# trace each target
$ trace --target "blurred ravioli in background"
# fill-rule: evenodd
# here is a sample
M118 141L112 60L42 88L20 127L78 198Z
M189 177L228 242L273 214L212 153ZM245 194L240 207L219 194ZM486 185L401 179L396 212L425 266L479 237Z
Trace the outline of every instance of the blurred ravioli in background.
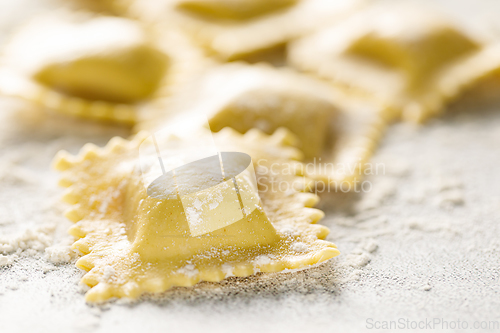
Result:
M162 0L137 1L131 6L130 15L146 22L153 22L158 23L168 21L173 22L182 29L192 36L196 43L206 49L209 54L224 61L241 60L248 60L254 62L267 58L280 57L276 55L282 53L286 44L290 41L313 31L327 24L337 21L351 12L362 4L362 0L344 0L340 1L318 0L291 0L263 1L239 0L235 1L225 0L178 0L174 1Z
M374 100L386 105L392 109L396 118L401 116L408 120L420 122L442 111L446 102L460 95L462 91L486 77L494 74L500 70L500 44L486 36L470 29L466 25L455 22L435 11L421 6L399 3L373 5L342 22L327 29L319 31L296 42L289 48L289 62L300 69L319 76L343 88L347 93L354 93L363 98Z
M137 119L137 105L149 101L169 84L177 82L179 71L179 64L183 58L191 60L184 44L178 42L179 38L165 49L162 45L169 44L167 36L162 36L162 43L157 43L154 35L139 23L130 19L107 16L98 16L82 12L74 13L64 11L38 18L29 23L14 36L5 48L2 60L0 90L5 94L23 98L60 112L92 119L98 119L129 124L135 123Z

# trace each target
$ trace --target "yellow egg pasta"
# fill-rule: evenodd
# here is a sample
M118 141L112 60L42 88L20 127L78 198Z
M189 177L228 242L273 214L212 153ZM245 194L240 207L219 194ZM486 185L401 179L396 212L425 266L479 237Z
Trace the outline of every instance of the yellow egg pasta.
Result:
M4 51L2 59L0 89L3 93L20 97L57 111L86 118L106 120L128 124L134 124L137 119L137 106L150 100L181 79L180 67L186 68L182 63L182 59L192 60L192 56L179 38L174 32L162 36L162 43L156 43L154 36L138 23L128 19L104 16L95 16L84 13L70 14L63 12L34 20L15 35Z
M336 89L325 83L298 73L290 69L278 69L265 64L250 65L243 63L232 63L215 66L199 77L194 77L193 83L186 84L182 91L173 97L157 101L147 113L150 119L143 119L136 129L155 130L172 120L193 115L205 115L212 131L216 132L228 126L242 133L256 128L270 134L281 126L289 129L299 140L298 145L310 165L308 175L321 182L342 184L349 187L352 182L362 178L362 169L376 147L388 122L385 108L379 106L377 110L347 99Z
M327 0L281 0L277 1L249 0L228 1L224 0L193 0L165 1L152 0L150 1L139 1L132 7L130 15L146 22L154 22L169 21L173 22L191 35L197 43L205 48L209 53L224 61L243 60L255 58L260 59L259 55L270 54L280 49L289 41L309 33L324 25L337 21L361 5L362 1L354 0L331 1Z
M485 37L449 20L434 12L404 4L393 4L372 6L348 19L340 24L318 32L294 43L289 49L289 61L299 69L313 73L332 82L347 91L388 106L393 110L395 118L401 116L409 120L419 122L442 111L446 102L460 94L463 89L500 68L500 58L499 47Z
M86 10L102 14L111 15L115 15L119 16L126 15L133 0L70 0L70 4L74 6L77 10Z
M62 199L73 206L65 215L76 224L69 231L78 239L73 246L84 254L77 262L77 266L87 271L81 281L92 288L86 294L87 302L101 302L114 297L135 299L145 292L158 293L175 286L191 286L200 281L219 281L229 276L246 276L259 272L272 272L302 268L324 261L339 254L334 244L322 240L328 235L328 228L314 224L324 215L321 211L311 208L319 198L308 191L310 181L296 172L301 153L286 143L293 141L290 133L282 128L270 136L255 130L242 135L228 128L213 135L222 151L239 151L250 155L255 165L261 201L257 208L242 219L226 227L196 237L191 233L179 200L176 196L162 200L147 195L139 164L139 147L145 136L142 132L130 141L115 137L104 149L87 144L76 157L60 151L54 162L55 168L62 171L61 185L69 188ZM190 178L180 186L190 187L200 185ZM222 205L229 198L224 195L220 199Z

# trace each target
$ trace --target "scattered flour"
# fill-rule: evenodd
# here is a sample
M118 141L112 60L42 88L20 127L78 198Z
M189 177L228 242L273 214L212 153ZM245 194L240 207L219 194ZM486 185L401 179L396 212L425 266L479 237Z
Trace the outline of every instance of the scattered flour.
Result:
M257 266L268 264L271 262L271 258L267 255L261 255L254 259L254 264Z
M211 195L210 200L208 204L209 205L209 209L212 210L218 207L219 205L223 200L223 196L220 190L216 191Z
M439 175L436 184L436 188L439 192L443 192L449 190L463 189L463 183L459 177L455 176L449 176Z
M91 289L88 285L80 281L78 284L78 291L80 294L84 294Z
M292 250L299 253L307 252L309 248L306 243L300 242L294 242L292 246Z
M361 268L365 266L371 261L371 257L368 253L364 252L360 253L352 253L347 255L346 257L345 264L354 268Z
M378 248L378 243L373 239L368 239L361 245L363 250L367 250L366 251L371 253L375 252Z
M386 200L394 195L397 191L398 179L383 176L376 179L378 180L373 184L372 190L363 194L362 200L357 204L356 208L357 212L362 212L374 209L380 207Z
M226 278L229 277L234 276L233 271L233 267L231 265L227 264L223 264L221 267L221 268L224 273Z
M104 269L102 277L102 281L105 282L110 282L114 280L116 276L116 272L114 268L110 266L105 266Z
M99 212L103 214L105 214L107 211L109 204L109 202L107 201L103 201L99 207Z
M54 264L69 263L74 258L75 254L75 253L71 248L71 246L65 245L55 245L53 246L47 247L45 250L45 256L48 261Z
M193 200L193 205L196 210L200 211L202 209L203 203L199 198L200 197L196 197L194 201Z
M9 282L11 283L8 283L6 287L11 290L18 290L19 288L19 284L18 284L14 282Z
M189 264L177 270L178 273L183 274L186 276L191 277L192 277L196 276L199 272L193 264Z
M301 234L300 233L296 228L290 227L287 226L280 229L279 230L280 233L285 235L289 237L295 237Z
M407 225L410 230L416 230L426 232L445 232L451 234L461 234L460 229L454 226L452 222L444 220L435 220L412 218L408 218Z
M442 208L452 208L455 206L459 206L464 204L465 202L464 195L462 190L447 190L444 192L439 194L438 198L437 196L437 201L438 205Z
M8 256L0 255L0 267L5 266L12 264L13 260L12 258Z
M0 182L7 183L11 185L23 185L28 184L33 185L38 183L39 181L34 173L30 171L25 168L17 166L17 167L3 163L0 167Z
M0 253L6 254L11 253L16 253L18 254L24 251L32 253L40 251L43 251L52 244L53 239L51 235L56 226L52 224L47 226L36 228L27 228L21 235L12 237L0 237Z
M430 291L432 288L433 287L428 284L423 284L425 285L422 285L421 289L424 291Z
M201 225L203 221L201 216L202 212L201 210L196 209L196 207L191 207L187 206L183 208L187 216L187 218L191 225L196 226Z

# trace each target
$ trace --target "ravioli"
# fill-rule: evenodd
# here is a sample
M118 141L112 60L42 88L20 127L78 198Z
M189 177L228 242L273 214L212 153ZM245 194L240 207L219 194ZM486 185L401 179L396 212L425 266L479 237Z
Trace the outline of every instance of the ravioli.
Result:
M155 0L136 2L131 11L131 15L147 22L154 22L171 21L189 33L199 45L203 46L209 53L225 61L261 59L276 56L289 41L312 32L320 27L338 20L347 15L361 4L362 0L344 0L340 1L320 0L309 0L305 1L287 0L270 1L260 0L256 1L246 0L231 1L227 0L198 0L162 1Z
M214 19L233 20L244 20L269 13L295 5L300 0L278 0L274 1L260 0L180 0L176 2L176 7L187 12Z
M394 116L414 121L421 121L441 111L448 100L458 95L463 88L488 75L500 65L500 55L497 47L483 36L479 36L435 13L422 8L399 4L373 6L336 26L318 32L295 43L290 47L289 60L293 65L302 70L314 73L353 93L386 105L395 111Z
M212 131L216 132L225 127L232 127L243 134L254 127L269 134L281 127L286 127L298 137L301 143L301 149L308 159L320 154L326 142L329 125L337 111L332 99L329 87L323 83L291 71L278 69L265 65L248 65L239 63L216 66L199 77L193 78L194 83L187 84L179 94L159 103L157 113L150 112L152 119L144 119L138 128L150 130L156 126L166 122L165 118L185 117L194 114L206 115ZM167 114L164 110L169 110Z
M131 140L115 138L103 149L88 144L76 157L60 151L54 162L55 168L64 173L59 184L69 188L62 200L74 205L65 215L76 224L69 231L78 239L73 246L84 254L75 264L86 272L81 281L92 288L86 294L87 302L100 302L115 297L137 298L145 292L158 293L175 286L191 286L200 281L217 282L229 276L246 276L259 272L272 272L306 267L326 260L340 254L334 244L323 240L329 232L326 227L313 224L323 217L322 211L311 208L319 198L308 191L310 181L295 172L301 153L286 143L293 141L290 133L282 128L269 137L255 129L244 135L225 128L213 136L223 151L238 151L248 154L254 162L261 201L256 209L242 219L220 229L197 236L192 234L178 198L174 197L161 200L147 195L139 164L139 147L146 135L141 133ZM197 185L191 178L180 185L190 187ZM283 188L271 188L277 181ZM220 200L224 203L229 197L223 196Z
M158 124L164 124L176 119L193 115L206 115L211 130L216 132L228 126L242 133L256 128L270 134L281 126L289 129L298 139L297 145L304 154L309 166L309 176L324 183L343 183L348 187L353 182L361 179L363 167L374 150L385 129L387 122L386 109L380 106L375 111L372 106L364 106L354 101L349 101L337 90L325 83L298 73L290 69L278 69L264 64L250 65L241 62L216 66L199 77L194 77L194 82L186 85L177 95L150 105L151 110L147 112L150 118L141 120L136 129L157 130Z
M127 13L129 7L133 0L71 0L70 2L74 4L78 9L82 9L104 14L113 15L123 15Z
M89 118L103 119L127 123L135 123L137 116L137 105L152 98L176 73L178 56L164 52L138 23L127 19L112 17L70 14L66 13L40 18L30 23L15 36L5 50L2 69L4 82L0 82L0 88L7 94L19 96L64 113L77 115ZM182 49L182 43L177 48Z

